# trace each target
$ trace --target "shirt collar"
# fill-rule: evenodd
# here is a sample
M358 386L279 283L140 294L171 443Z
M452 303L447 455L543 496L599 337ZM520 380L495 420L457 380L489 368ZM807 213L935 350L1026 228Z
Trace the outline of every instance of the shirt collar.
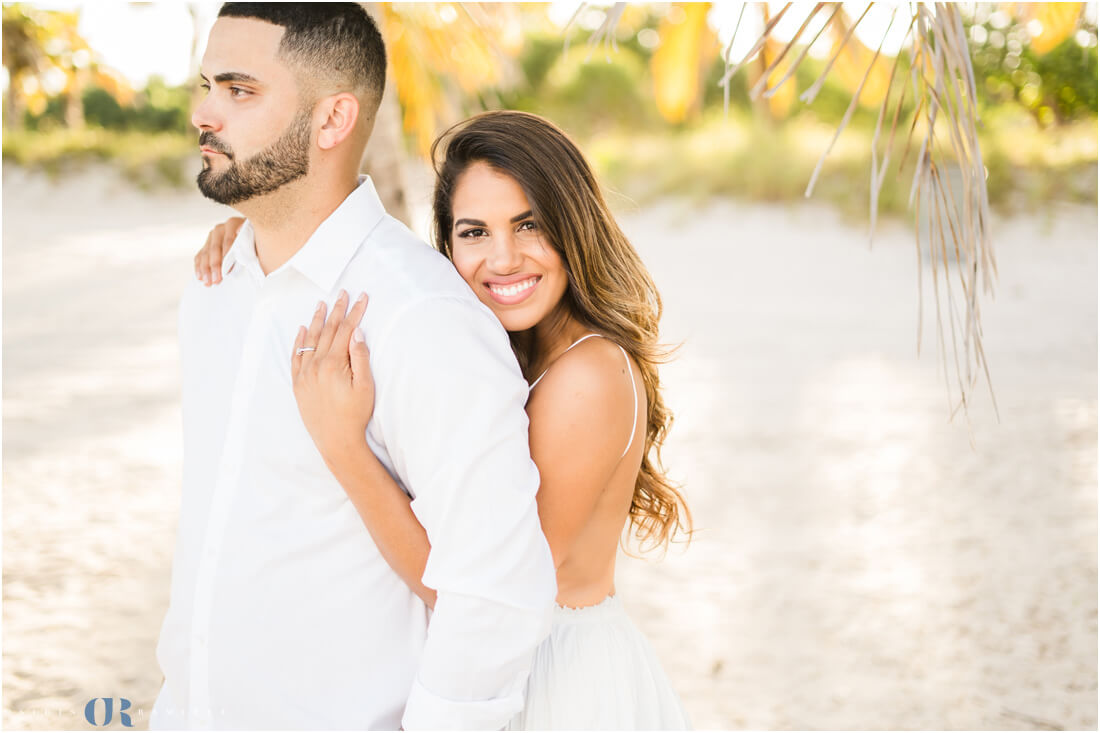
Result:
M361 175L357 186L337 208L318 227L298 252L283 267L292 267L300 272L325 292L331 291L353 256L386 211L369 176ZM230 267L237 263L264 276L255 252L254 231L249 220L240 229L232 246L223 259L222 270L223 278L227 275Z
M250 221L246 220L239 230L233 244L223 258L221 270L223 281L235 264L240 264L244 268L254 272L262 279L263 275L255 250L254 241L254 231Z
M384 214L385 210L369 176L361 175L357 186L331 215L323 221L299 251L288 261L286 266L295 268L325 292L330 292L360 246Z

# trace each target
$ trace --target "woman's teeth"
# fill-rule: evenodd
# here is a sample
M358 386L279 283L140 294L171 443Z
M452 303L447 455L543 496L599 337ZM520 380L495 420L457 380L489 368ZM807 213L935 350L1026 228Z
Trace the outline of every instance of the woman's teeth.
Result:
M539 277L532 277L534 278L507 286L489 285L490 290L495 294L502 296L511 296L519 294L533 287L538 281Z

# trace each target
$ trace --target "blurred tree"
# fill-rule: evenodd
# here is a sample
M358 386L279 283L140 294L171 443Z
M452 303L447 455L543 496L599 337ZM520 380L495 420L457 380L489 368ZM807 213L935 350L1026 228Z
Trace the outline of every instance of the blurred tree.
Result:
M520 9L512 4L477 4L441 3L429 5L412 3L362 3L378 24L386 41L389 70L387 88L364 159L364 170L373 171L380 198L394 216L408 222L407 197L401 163L404 157L402 130L413 138L417 151L424 156L442 126L470 112L462 107L463 100L497 86L518 80L515 58L522 42Z
M45 111L47 98L60 94L64 94L64 120L69 127L80 128L84 124L82 92L94 75L92 51L77 30L79 12L45 11L20 3L3 6L3 59L9 75L8 98L5 107L8 125L18 128L24 124L24 111L36 114Z
M5 105L5 125L16 128L22 127L24 114L33 98L36 106L45 109L45 94L40 92L39 76L46 68L46 55L44 45L48 38L47 31L34 14L29 13L23 5L5 5L3 9L2 24L3 63L8 72L9 81Z
M705 20L711 7L711 3L674 3L659 23L657 32L660 43L650 59L657 109L668 122L679 123L691 116L696 116L701 109L703 77L710 63L717 55L717 38Z
M1064 123L1084 115L1096 116L1097 112L1097 64L1096 27L1092 25L1079 27L1066 22L1065 3L1059 3L1057 8L1020 8L1019 15L1008 11L1016 9L979 6L968 29L971 53L984 112L998 107L1017 105L1028 111L1041 126Z

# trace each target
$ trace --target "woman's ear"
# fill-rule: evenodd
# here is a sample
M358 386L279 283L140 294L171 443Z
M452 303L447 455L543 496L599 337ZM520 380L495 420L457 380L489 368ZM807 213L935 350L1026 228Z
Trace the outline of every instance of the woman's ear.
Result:
M329 150L337 146L352 134L358 122L359 108L359 101L354 95L345 92L323 99L318 108L318 114L322 116L322 122L318 137L318 145L323 150Z

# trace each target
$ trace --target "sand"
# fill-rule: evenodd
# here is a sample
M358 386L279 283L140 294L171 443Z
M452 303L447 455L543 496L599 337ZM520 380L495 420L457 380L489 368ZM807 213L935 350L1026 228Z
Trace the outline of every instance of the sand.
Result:
M700 530L689 549L651 560L621 559L618 587L628 611L653 643L697 728L1096 729L1097 717L1097 208L1058 208L1042 216L999 218L993 224L1000 275L996 299L984 301L984 335L1001 417L997 423L984 381L972 395L973 451L961 416L951 425L935 344L927 271L923 355L916 357L916 259L911 232L901 223L885 223L869 252L864 230L811 203L785 206L716 201L699 208L674 200L640 208L620 202L621 222L648 264L665 298L664 338L685 345L662 373L676 421L664 455L673 477L684 484ZM135 728L144 728L161 679L153 652L166 605L180 484L176 308L195 251L226 211L189 191L143 192L99 169L54 182L6 166L3 176L3 725L13 729L87 728L83 706L95 697L128 698ZM426 191L411 196L418 223L425 221Z

